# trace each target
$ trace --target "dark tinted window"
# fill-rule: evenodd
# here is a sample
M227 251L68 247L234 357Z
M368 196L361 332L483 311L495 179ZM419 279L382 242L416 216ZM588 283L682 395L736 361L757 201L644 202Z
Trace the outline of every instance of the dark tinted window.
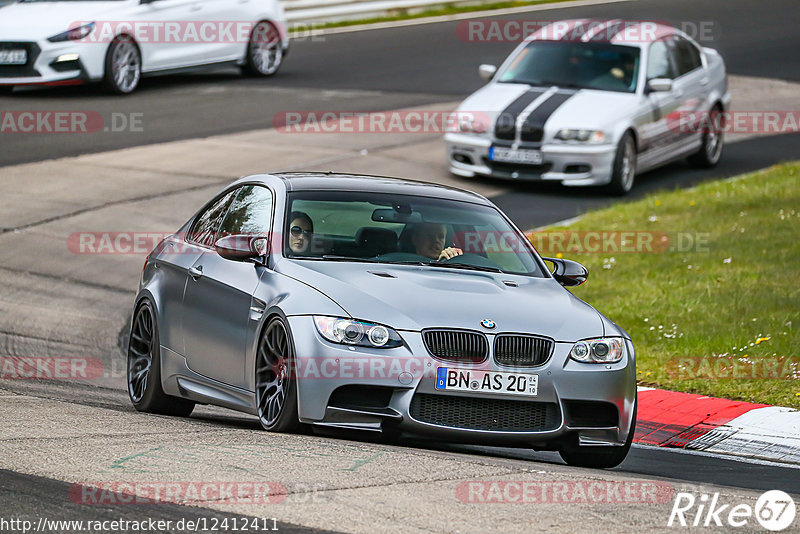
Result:
M522 83L537 86L551 86L572 87L625 92L635 92L638 74L640 53L639 48L605 43L590 43L533 41L514 57L508 67L500 73L499 79L500 83Z
M231 201L238 189L221 196L215 201L203 212L198 216L189 233L188 241L208 247L213 247L219 226L222 219L226 212Z
M269 233L272 213L272 193L264 186L248 185L241 188L231 205L220 228L220 235L243 234L264 234Z
M675 53L679 76L688 73L702 65L699 51L695 46L685 39L681 37L674 37Z
M510 226L498 210L492 207L453 200L370 192L300 191L289 194L290 203L287 218L294 212L300 212L311 218L313 229L309 245L293 244L293 235L289 239L284 254L289 257L307 260L340 261L358 261L382 263L410 263L414 265L443 264L434 258L446 247L459 248L463 253L447 263L465 268L500 270L504 272L541 277L545 276L532 251L532 246L526 237ZM288 227L292 221L286 220L283 227Z
M647 79L664 78L672 79L675 77L670 58L670 52L665 41L655 41L650 47L648 54Z

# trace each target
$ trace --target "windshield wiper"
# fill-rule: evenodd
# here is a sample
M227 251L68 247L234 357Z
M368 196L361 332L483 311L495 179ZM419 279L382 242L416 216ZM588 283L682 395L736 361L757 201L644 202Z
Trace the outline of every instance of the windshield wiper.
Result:
M505 272L499 268L484 266L480 266L468 264L460 263L445 263L421 262L422 265L434 267L452 268L468 270L473 270L486 272L501 273Z
M333 255L324 255L320 257L299 257L299 259L314 259L318 260L339 261L368 262L366 263L383 263L373 259L347 256Z

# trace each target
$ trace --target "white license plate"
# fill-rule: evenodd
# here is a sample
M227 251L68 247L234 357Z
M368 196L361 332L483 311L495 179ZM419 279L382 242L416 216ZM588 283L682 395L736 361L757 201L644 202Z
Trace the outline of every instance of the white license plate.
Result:
M439 390L486 393L508 394L526 396L536 396L538 392L538 374L523 374L442 367L438 367L437 372L437 378L435 388Z
M0 65L23 65L27 63L27 51L23 49L21 50L0 50Z
M532 164L542 164L542 154L540 150L521 149L517 150L508 148L498 147L490 147L489 159L493 161L513 163Z

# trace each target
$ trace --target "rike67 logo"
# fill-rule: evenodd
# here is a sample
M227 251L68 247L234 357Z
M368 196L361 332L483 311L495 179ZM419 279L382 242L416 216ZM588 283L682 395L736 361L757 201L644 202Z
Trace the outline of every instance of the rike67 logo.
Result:
M796 513L796 506L791 496L780 490L770 490L761 495L753 506L741 503L726 503L721 501L719 493L708 494L704 493L697 497L693 493L677 492L667 526L694 527L758 527L753 523L754 519L762 528L776 532L784 530L793 524Z

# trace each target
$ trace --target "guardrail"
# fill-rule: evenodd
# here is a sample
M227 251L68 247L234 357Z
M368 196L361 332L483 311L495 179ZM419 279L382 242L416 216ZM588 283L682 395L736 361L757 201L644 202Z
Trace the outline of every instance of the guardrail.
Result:
M496 2L496 0L286 0L281 3L286 11L287 20L291 23L320 24L332 22L408 14L412 14L435 8L449 6L478 5Z

